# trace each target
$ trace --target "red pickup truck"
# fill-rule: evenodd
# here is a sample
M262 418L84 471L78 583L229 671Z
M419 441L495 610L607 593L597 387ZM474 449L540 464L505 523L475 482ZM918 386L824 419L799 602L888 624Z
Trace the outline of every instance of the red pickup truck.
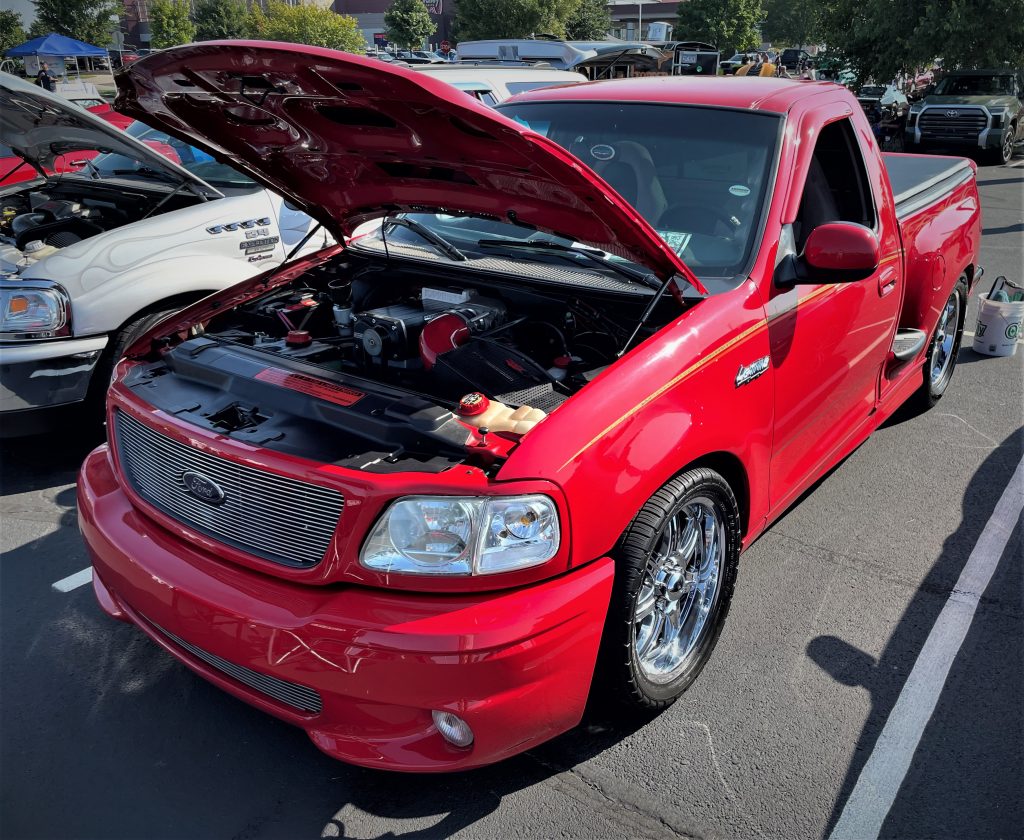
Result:
M856 98L832 83L690 78L620 80L531 92L491 110L440 81L353 55L283 44L228 42L181 47L149 56L118 75L119 109L237 166L321 221L343 244L221 292L168 319L128 349L109 391L109 443L87 457L79 482L80 526L93 558L95 594L109 615L135 624L172 655L231 694L304 729L322 751L353 763L400 770L449 770L478 766L521 752L578 724L590 693L643 711L669 705L698 677L724 626L743 548L908 399L926 407L942 397L956 364L968 294L979 277L980 210L973 163L956 158L881 156ZM260 224L239 220L247 246L260 246Z

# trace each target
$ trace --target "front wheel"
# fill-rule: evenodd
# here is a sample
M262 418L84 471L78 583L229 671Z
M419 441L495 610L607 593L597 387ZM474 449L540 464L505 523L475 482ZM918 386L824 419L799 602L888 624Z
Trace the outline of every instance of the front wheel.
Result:
M1013 123L1004 130L1000 145L997 149L990 150L987 155L991 164L998 165L1004 165L1010 163L1013 156L1016 132L1016 126Z
M667 707L692 684L710 657L726 620L737 576L741 534L738 506L731 487L717 472L703 468L688 471L667 483L645 504L622 537L615 553L616 573L595 686L599 698L617 700L636 709L652 710Z
M955 369L963 333L968 292L966 278L961 276L944 306L930 344L923 374L923 382L917 397L919 407L926 409L935 405L941 398L948 387Z

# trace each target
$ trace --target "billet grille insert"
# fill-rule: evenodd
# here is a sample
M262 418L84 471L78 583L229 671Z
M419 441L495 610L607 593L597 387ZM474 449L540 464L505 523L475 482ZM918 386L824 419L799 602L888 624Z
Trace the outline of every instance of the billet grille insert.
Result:
M329 546L345 502L341 492L268 472L205 453L159 433L122 411L115 414L115 434L121 466L132 486L141 497L172 518L205 535L255 556L288 566L306 568L320 562ZM223 499L214 505L191 494L182 477L187 473L197 473L223 491Z
M222 658L184 640L153 622L146 619L148 625L194 657L241 683L286 705L299 711L319 714L322 710L322 700L320 694L312 688L261 673Z

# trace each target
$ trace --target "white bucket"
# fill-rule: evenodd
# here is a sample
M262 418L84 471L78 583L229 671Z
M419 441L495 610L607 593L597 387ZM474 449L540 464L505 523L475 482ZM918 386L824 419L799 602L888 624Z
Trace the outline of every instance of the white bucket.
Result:
M994 356L1012 356L1016 352L1018 339L1021 335L1021 325L1024 318L1024 302L1005 302L991 301L986 293L979 296L979 313L973 343L973 350L979 353Z

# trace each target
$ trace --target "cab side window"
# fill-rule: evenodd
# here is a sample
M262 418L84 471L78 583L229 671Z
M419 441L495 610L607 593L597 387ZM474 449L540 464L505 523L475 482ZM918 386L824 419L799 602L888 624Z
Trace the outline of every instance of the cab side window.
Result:
M823 224L839 221L854 222L871 228L875 227L875 213L863 158L849 119L841 119L824 127L819 135L811 161L801 200L800 208L794 227L797 251L801 253L811 230Z

